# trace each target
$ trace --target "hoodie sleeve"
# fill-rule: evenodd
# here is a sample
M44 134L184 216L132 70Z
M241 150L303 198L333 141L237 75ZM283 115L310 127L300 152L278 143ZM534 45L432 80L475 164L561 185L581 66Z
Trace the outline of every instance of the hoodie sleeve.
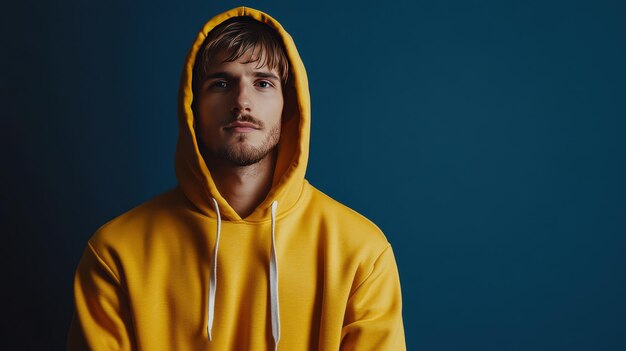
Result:
M402 301L399 277L395 260L391 246L387 247L376 260L369 275L356 289L351 295L348 302L344 324L342 331L342 339L340 351L397 351L406 350L402 313Z
M136 350L133 333L132 322L127 295L121 287L120 280L103 260L97 254L90 242L82 257L77 269L74 282L74 314L68 335L67 350Z

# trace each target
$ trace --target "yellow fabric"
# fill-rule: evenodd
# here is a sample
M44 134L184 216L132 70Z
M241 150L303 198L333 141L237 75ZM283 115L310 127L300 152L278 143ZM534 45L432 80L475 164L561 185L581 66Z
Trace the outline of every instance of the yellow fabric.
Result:
M320 192L304 179L308 157L310 122L310 102L306 72L292 39L277 21L261 11L239 6L216 16L203 27L189 51L182 75L179 96L179 136L175 165L179 186L135 208L105 224L90 239L75 275L75 311L68 338L68 350L272 350L274 342L272 338L268 280L271 239L270 209L272 201L278 201L276 221L276 248L278 264L281 335L278 349L286 351L311 350L405 351L400 284L392 248L380 229L364 217ZM297 102L284 124L279 147L279 156L272 189L263 203L249 216L242 219L219 193L197 146L193 125L191 78L196 54L208 32L221 22L233 16L249 16L274 28L284 41L294 80L291 88ZM223 221L219 247L215 317L210 342L207 333L207 320L210 262L215 242L217 221L211 197L218 201Z

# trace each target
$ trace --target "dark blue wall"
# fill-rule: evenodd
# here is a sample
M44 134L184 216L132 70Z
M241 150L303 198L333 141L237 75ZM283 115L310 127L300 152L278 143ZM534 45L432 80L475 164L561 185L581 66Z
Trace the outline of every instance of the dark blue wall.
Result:
M102 223L175 185L173 157L177 133L176 103L179 74L187 51L203 21L224 10L243 4L271 13L293 36L308 70L313 106L312 144L308 179L322 190L372 219L385 231L398 259L404 297L404 316L409 350L626 350L626 107L626 7L622 1L387 1L383 3L299 1L140 1L17 2L2 6L2 199L4 276L2 329L15 337L16 349L62 349L71 315L72 276L87 239Z

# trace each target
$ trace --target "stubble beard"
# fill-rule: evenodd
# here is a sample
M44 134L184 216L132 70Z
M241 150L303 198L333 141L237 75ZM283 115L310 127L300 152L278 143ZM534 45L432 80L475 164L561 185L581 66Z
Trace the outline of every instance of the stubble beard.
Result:
M244 134L237 135L237 140L235 144L224 145L218 149L217 156L221 159L236 166L249 166L257 163L264 159L267 155L275 149L280 138L281 129L280 122L271 129L262 145L255 147L248 144L245 140L248 137Z

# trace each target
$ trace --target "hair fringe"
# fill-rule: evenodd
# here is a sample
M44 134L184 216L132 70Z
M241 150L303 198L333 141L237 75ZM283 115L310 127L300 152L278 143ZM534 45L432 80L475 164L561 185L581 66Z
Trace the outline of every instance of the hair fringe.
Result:
M222 52L226 52L227 56L223 62L231 62L241 58L247 51L252 50L250 60L244 63L258 62L255 68L267 67L272 70L277 70L281 79L281 84L284 88L289 80L289 66L284 45L279 35L267 25L248 17L236 17L228 20L215 27L209 34L198 53L194 70L194 93L204 81L210 68L214 63L216 56Z

